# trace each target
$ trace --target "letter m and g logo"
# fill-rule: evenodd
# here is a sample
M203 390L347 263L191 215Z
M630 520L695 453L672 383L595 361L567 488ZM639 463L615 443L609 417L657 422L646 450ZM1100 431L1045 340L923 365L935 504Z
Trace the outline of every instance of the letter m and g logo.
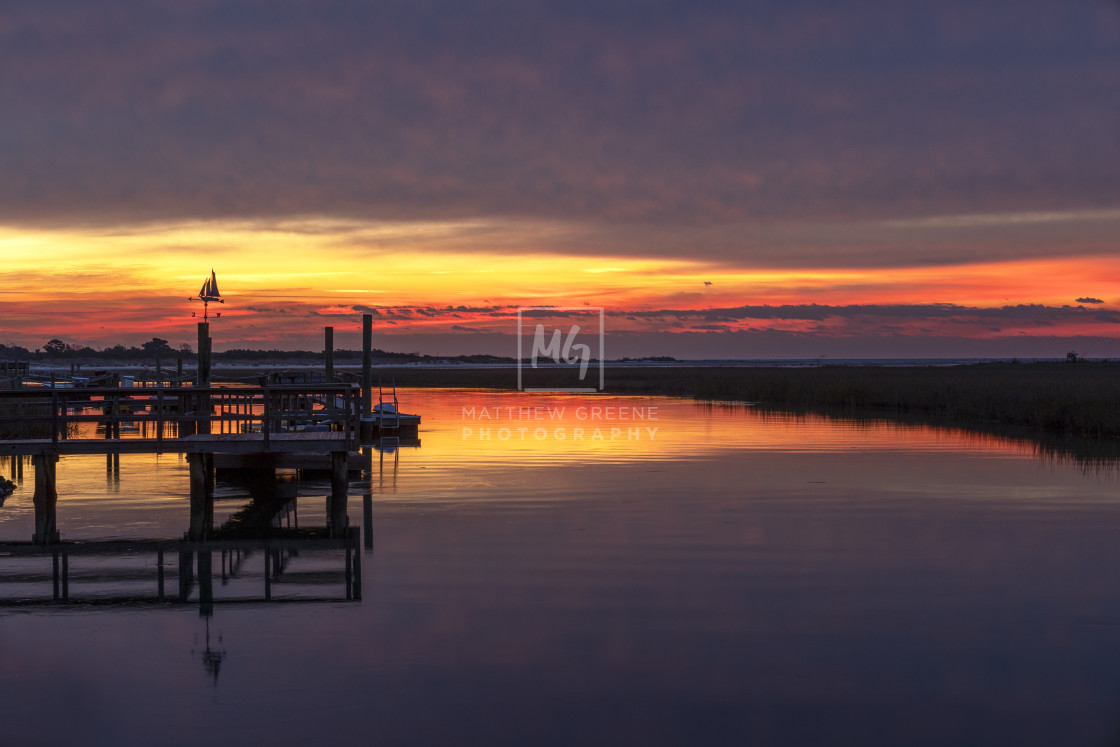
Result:
M519 307L517 316L518 362L518 388L523 391L552 392L591 392L602 391L604 387L604 311L602 307ZM597 362L598 377L590 376L592 361Z

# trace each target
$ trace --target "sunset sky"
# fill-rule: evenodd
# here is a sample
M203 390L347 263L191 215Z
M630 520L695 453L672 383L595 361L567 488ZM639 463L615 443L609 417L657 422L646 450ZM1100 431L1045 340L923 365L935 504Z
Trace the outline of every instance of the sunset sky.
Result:
M518 305L605 306L609 356L746 357L1063 357L1070 348L1092 357L1120 357L1120 7L1114 0L829 1L825 0L476 2L422 1L16 2L0 8L0 340L35 348L54 336L79 345L137 344L156 336L194 344L197 305L189 302L213 267L227 302L212 329L216 347L316 348L330 324L340 347L359 347L361 313L373 313L377 347L400 352L513 354Z

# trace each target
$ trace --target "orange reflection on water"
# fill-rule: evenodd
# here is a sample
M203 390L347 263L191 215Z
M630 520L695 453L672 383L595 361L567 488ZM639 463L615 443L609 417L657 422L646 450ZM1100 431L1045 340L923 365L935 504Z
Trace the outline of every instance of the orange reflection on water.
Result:
M1036 449L1020 442L951 429L877 421L858 422L813 415L768 412L738 403L705 403L683 398L609 395L557 394L464 390L402 389L400 393L402 411L420 414L422 447L414 460L435 464L473 465L517 462L522 465L597 462L621 462L702 457L730 450L802 452L875 451L880 452L981 451L994 456L1032 456Z

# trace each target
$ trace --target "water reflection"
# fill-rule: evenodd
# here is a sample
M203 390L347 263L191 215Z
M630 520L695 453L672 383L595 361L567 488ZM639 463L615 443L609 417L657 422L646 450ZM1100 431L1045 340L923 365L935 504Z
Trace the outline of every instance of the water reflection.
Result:
M790 420L807 424L818 420L841 426L908 433L904 441L907 445L915 434L936 433L951 441L961 442L978 451L1003 451L1010 450L1046 461L1079 466L1087 473L1103 474L1120 470L1120 440L1104 438L1088 438L995 423L955 422L949 419L932 419L901 415L891 418L854 414L850 411L798 412L749 408L740 403L703 403L700 407L738 409L756 412L762 421L778 422Z
M45 540L42 525L56 526L56 506L34 501L36 531L33 542L0 542L0 605L25 606L47 602L66 604L141 605L198 603L202 615L211 615L215 603L252 601L360 599L360 530L356 527L336 531L332 526L298 525L298 480L276 477L270 470L231 470L235 478L223 486L241 506L228 514L218 525L214 524L214 503L217 484L209 478L206 492L179 503L189 528L181 539L70 539L53 530ZM39 571L45 561L51 564L49 579ZM287 593L275 594L274 589L282 585ZM174 594L167 591L168 583L178 588ZM37 480L43 466L36 462Z
M499 392L402 391L402 405L425 416L421 445L388 444L366 451L351 476L350 527L363 528L362 604L344 601L345 560L338 550L281 557L210 549L206 567L195 544L187 603L156 599L156 563L140 553L70 558L70 605L53 601L50 557L0 559L0 572L26 562L25 579L0 582L8 597L40 597L36 607L0 611L4 640L20 641L0 658L0 676L19 685L6 694L5 734L14 742L78 742L93 723L104 738L127 744L138 734L173 733L184 743L309 742L330 734L397 744L859 744L1105 744L1120 722L1120 507L1115 478L1002 435L909 424L849 421L648 398L535 397ZM125 455L121 461L119 494L107 495L98 459L64 458L58 468L60 529L64 537L89 541L182 535L189 510L184 459ZM325 523L327 482L309 472L271 491L219 478L215 490L214 525L300 530ZM22 540L29 536L28 478L0 511L0 534ZM658 408L632 440L619 412L576 412L590 404ZM180 556L168 546L165 594L178 597ZM527 407L565 407L519 435ZM60 687L68 694L69 719L46 718ZM209 576L216 618L202 617L201 575ZM479 437L480 407L498 407L489 438ZM97 604L97 596L147 596L140 605ZM292 590L335 603L278 604Z
M24 543L0 543L0 607L51 605L197 605L203 615L212 614L215 604L267 602L360 600L361 594L360 536L356 527L344 538L331 538L324 532L304 532L305 536L215 540L204 543L164 540L98 541L43 546Z

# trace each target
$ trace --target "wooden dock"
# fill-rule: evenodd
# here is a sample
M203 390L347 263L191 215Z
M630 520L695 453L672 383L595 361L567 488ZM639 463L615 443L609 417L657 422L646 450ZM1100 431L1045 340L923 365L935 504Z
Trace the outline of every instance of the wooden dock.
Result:
M0 455L173 452L184 453L243 453L302 450L324 452L356 448L360 438L360 390L354 383L252 387L104 387L59 389L36 387L0 392ZM121 436L123 423L152 430L152 438Z
M337 537L345 533L349 456L361 444L361 388L354 384L305 384L256 387L111 387L58 389L38 387L0 392L0 456L31 456L35 472L35 531L32 541L37 544L55 544L61 541L56 527L56 463L60 456L79 454L106 454L107 468L118 470L120 453L186 453L190 467L191 522L187 537L193 541L206 541L213 533L213 491L215 479L215 455L309 454L329 464L331 487L327 530ZM122 424L140 424L142 433L135 437L122 436ZM150 427L151 437L141 434Z
M330 479L325 536L331 540L349 537L347 506L348 468L360 444L413 442L418 445L419 416L398 412L395 384L389 390L378 381L378 406L373 408L372 347L372 314L363 314L363 368L360 382L337 382L333 366L333 327L325 329L326 367L321 381L279 383L267 376L256 386L212 386L211 381L211 341L208 321L199 322L198 366L195 381L188 387L179 359L175 377L163 377L157 360L155 385L136 386L133 379L113 375L110 386L88 386L74 365L69 380L61 381L52 373L49 380L26 385L30 372L25 363L13 363L0 369L0 456L10 457L22 476L22 457L30 455L34 470L35 529L29 547L66 548L56 528L56 463L63 455L106 454L107 471L119 473L121 453L183 453L189 462L190 523L185 540L205 548L221 538L213 526L216 457L226 469L240 469L246 475L290 465L293 461L329 471ZM209 550L199 549L199 558L209 558Z

